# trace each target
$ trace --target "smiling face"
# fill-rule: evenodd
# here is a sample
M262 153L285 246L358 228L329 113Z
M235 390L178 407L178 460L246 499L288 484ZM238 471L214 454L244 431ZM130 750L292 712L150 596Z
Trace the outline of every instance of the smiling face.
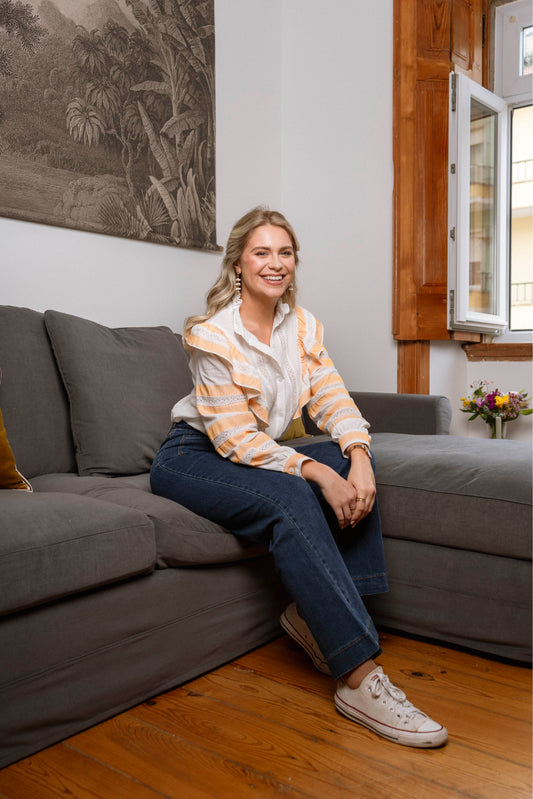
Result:
M291 238L284 228L273 225L261 225L253 230L248 239L239 260L235 265L236 272L241 275L242 286L241 293L243 303L262 302L275 305L288 288L293 278L295 269L295 254Z

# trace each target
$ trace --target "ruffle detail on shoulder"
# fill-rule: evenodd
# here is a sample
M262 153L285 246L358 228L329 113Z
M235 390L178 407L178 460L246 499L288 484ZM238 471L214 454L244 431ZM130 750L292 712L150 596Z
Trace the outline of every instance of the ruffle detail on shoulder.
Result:
M301 355L305 355L310 356L318 360L324 348L323 341L323 324L317 319L307 310L297 305L296 311L298 326L298 342L301 347Z
M223 329L207 321L194 326L186 338L186 345L191 350L196 349L219 357L226 361L231 368L232 379L234 383L242 389L246 395L250 409L258 419L268 426L269 420L267 409L257 400L262 394L262 385L252 366L243 354L229 339Z

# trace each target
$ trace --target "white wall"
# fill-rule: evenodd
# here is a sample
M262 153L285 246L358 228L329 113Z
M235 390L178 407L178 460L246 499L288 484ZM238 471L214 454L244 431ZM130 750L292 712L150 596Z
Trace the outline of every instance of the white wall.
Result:
M352 389L396 391L396 346L391 335L392 295L392 87L393 73L392 50L392 0L370 3L337 0L327 5L307 0L287 0L284 5L283 126L282 196L286 214L292 219L302 243L301 286L300 303L310 308L324 322L327 347L346 382Z

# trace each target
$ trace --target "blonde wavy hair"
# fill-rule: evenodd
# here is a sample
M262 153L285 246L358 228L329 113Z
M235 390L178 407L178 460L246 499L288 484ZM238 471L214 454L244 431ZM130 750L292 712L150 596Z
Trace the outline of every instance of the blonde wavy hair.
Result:
M264 207L258 207L251 210L235 223L229 235L219 275L216 281L206 296L206 310L204 314L189 317L185 323L183 335L185 340L194 325L206 321L233 301L236 289L235 282L236 273L235 268L239 261L250 236L256 228L265 225L274 225L282 228L288 233L293 247L296 266L298 261L299 242L292 227L285 217L279 212L270 210ZM293 291L286 290L281 298L292 310L296 304L296 284L293 278Z

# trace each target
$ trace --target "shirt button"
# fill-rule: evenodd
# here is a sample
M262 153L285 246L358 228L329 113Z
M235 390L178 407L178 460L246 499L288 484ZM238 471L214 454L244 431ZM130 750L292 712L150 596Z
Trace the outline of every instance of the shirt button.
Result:
M290 467L289 469L289 473L292 474L296 473L295 472L295 468L294 467Z

